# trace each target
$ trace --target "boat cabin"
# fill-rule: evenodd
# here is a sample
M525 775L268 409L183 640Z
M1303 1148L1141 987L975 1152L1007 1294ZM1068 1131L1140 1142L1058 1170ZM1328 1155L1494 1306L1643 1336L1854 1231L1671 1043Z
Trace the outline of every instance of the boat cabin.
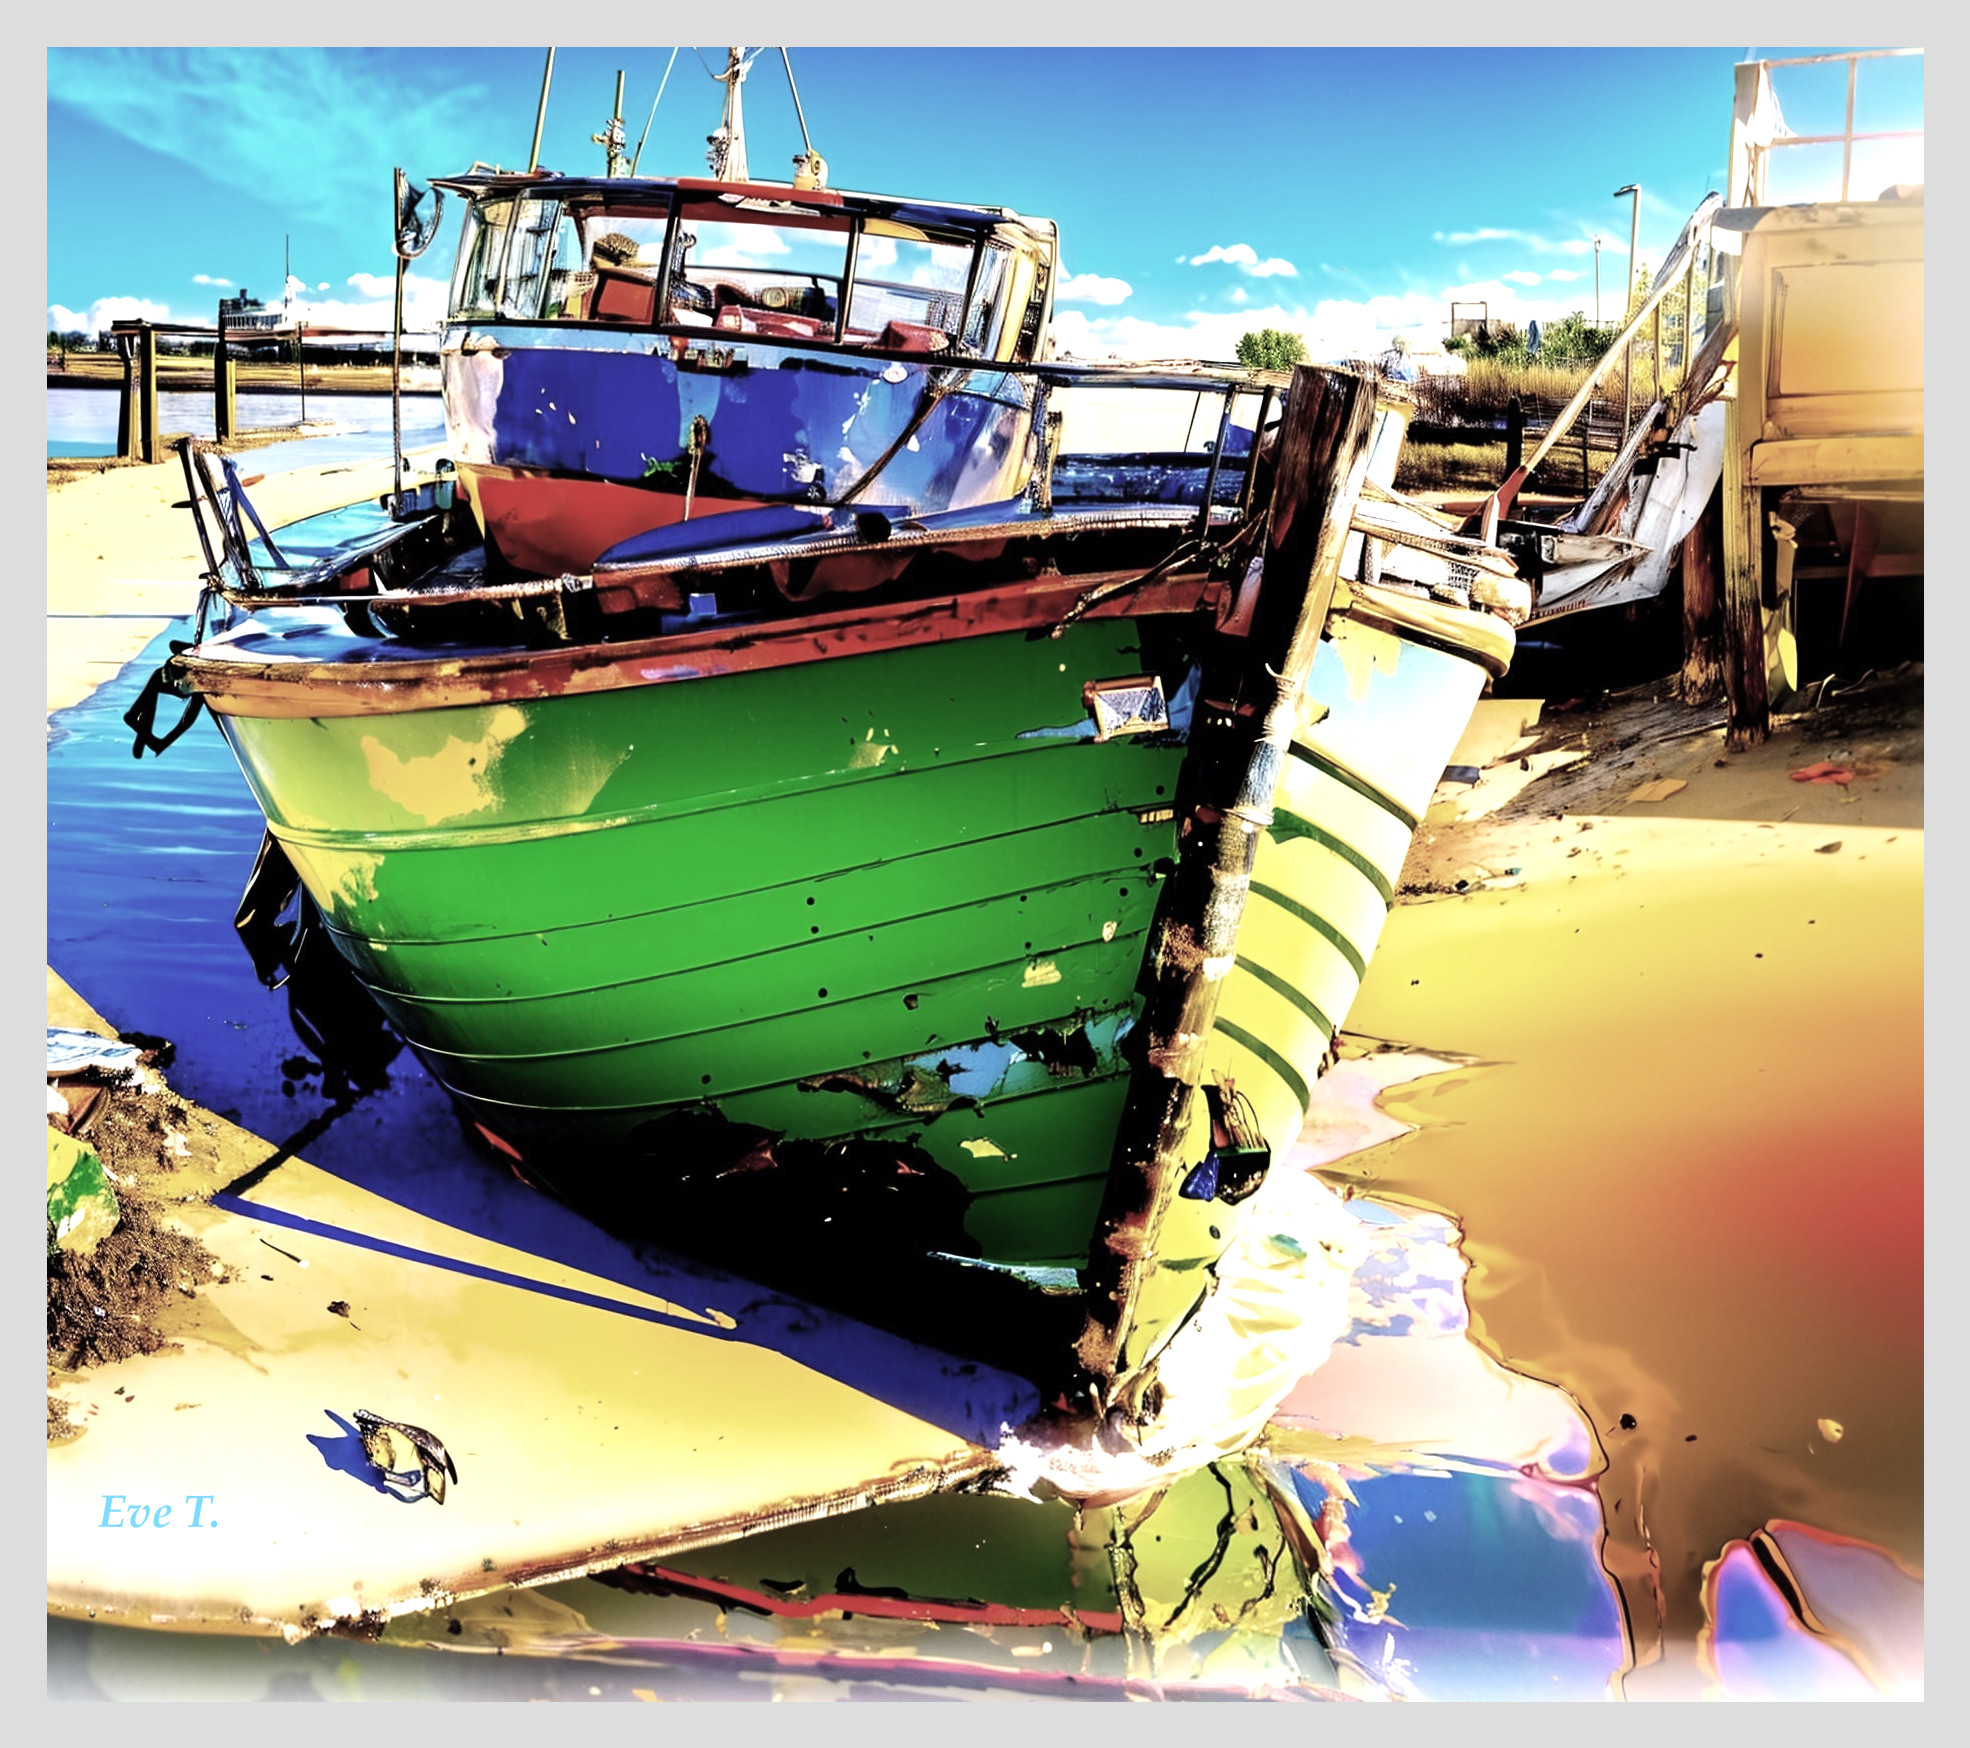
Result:
M742 336L873 353L930 354L1007 363L1036 362L1049 324L1056 227L999 209L942 206L767 184L477 174L441 182L468 202L450 298L449 320Z

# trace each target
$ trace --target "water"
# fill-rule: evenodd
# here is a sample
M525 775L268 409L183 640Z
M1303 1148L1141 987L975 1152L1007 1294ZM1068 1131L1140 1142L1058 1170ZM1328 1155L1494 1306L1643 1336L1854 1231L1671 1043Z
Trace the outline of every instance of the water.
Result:
M310 423L331 422L336 428L324 434L275 443L243 454L242 472L272 473L305 467L344 465L392 453L392 409L389 395L314 395L307 397L306 410ZM51 456L107 456L115 453L119 396L109 390L47 389L47 453ZM159 397L161 430L209 438L214 434L212 395L208 393L163 392ZM240 394L236 402L243 430L289 428L302 422L303 402L297 394ZM444 441L442 402L431 394L406 395L402 402L403 442L407 451Z
M1920 832L1649 819L1554 822L1549 858L1518 888L1396 909L1350 1022L1366 1035L1430 1039L1441 1055L1349 1045L1293 1163L1348 1191L1365 1239L1347 1336L1281 1408L1275 1447L1334 1555L1335 1636L1376 1688L1431 1699L1687 1693L1704 1680L1734 1697L1871 1695L1861 1664L1920 1687L1920 1585L1896 1559L1921 1559L1921 1284L1905 1240L1920 1215ZM372 1030L369 1085L338 1085L286 993L262 987L230 924L263 822L209 717L158 760L133 761L120 715L163 650L163 638L117 680L55 721L48 756L48 961L115 1024L171 1036L177 1089L324 1168L428 1213L630 1284L649 1285L648 1263L489 1167L422 1066ZM1046 1676L1053 1651L989 1676L951 1674L977 1629L946 1630L884 1666L814 1663L800 1624L576 1581L474 1604L463 1629L535 1656L446 1656L444 1620L405 1621L382 1646L205 1640L50 1622L50 1692L79 1697L970 1697ZM832 1335L768 1334L796 1358L938 1416L947 1410L895 1350L835 1322ZM1802 1630L1745 1536L1783 1518L1777 1549L1847 1650ZM893 1509L896 1535L922 1546L941 1534L931 1501ZM875 1573L875 1541L840 1564ZM1849 1181L1854 1160L1871 1162L1864 1200ZM840 1533L877 1535L876 1518L859 1513ZM605 1622L613 1662L591 1663Z

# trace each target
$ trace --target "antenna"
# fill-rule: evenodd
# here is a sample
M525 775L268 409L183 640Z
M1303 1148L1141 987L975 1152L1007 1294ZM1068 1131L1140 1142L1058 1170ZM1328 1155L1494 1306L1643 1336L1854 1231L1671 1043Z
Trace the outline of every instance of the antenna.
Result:
M749 179L741 100L741 83L750 69L743 47L728 47L728 63L725 73L712 75L727 88L720 127L706 140L710 149L707 155L712 178L722 181L742 182Z
M803 141L803 153L794 160L795 170L794 187L802 189L818 189L826 186L827 164L812 148L787 49L783 44L780 50L785 68Z
M606 176L611 180L624 174L624 157L623 148L625 137L622 120L622 104L625 74L619 69L616 76L616 88L613 112L602 133L591 135L591 141L604 145L606 156Z
M529 174L538 168L540 147L556 50L550 46L546 52L546 58L528 167Z

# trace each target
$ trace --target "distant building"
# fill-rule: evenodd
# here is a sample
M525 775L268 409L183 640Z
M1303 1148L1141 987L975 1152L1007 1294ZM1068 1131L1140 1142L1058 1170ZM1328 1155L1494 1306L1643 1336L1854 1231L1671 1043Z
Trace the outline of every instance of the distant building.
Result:
M221 325L229 330L248 329L279 329L284 323L284 312L279 309L269 310L261 300L253 299L243 285L237 297L220 299L217 316Z

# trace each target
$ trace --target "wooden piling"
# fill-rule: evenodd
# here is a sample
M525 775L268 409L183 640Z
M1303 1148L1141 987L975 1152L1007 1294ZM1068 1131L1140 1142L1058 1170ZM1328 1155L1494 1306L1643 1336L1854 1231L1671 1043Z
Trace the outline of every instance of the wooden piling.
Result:
M1723 673L1720 655L1720 578L1722 566L1722 502L1720 494L1714 491L1703 513L1684 539L1681 556L1682 594L1683 664L1678 677L1678 694L1687 705L1713 704L1723 693Z
M1733 397L1727 404L1724 468L1721 491L1723 532L1722 667L1727 707L1726 747L1737 750L1770 736L1762 594L1763 544L1762 491L1746 479L1747 446L1743 441L1739 401Z
M141 331L139 344L141 353L139 398L141 435L138 444L139 458L146 463L154 464L163 459L159 426L157 332L147 324Z
M1340 561L1368 461L1376 408L1373 382L1345 370L1301 365L1295 368L1279 440L1261 584L1246 637L1221 637L1208 657L1179 798L1178 860L1159 897L1138 986L1144 1005L1127 1047L1132 1071L1090 1253L1086 1309L1074 1394L1100 1414L1119 1403L1159 1339L1185 1311L1193 1277L1149 1295L1159 1268L1159 1239L1183 1178L1193 1124L1207 1119L1197 1094L1224 977L1231 965L1252 869L1335 591ZM1282 1153L1294 1137L1269 1138Z
M118 336L118 347L122 365L121 385L119 390L117 454L120 459L133 460L138 458L140 422L137 394L136 362L134 342L126 336Z
M1525 420L1522 402L1515 394L1509 399L1506 411L1506 447L1504 473L1507 478L1518 470L1522 462L1523 440Z
M227 349L223 321L215 348L213 365L214 419L216 441L224 444L233 438L237 429L237 362Z

